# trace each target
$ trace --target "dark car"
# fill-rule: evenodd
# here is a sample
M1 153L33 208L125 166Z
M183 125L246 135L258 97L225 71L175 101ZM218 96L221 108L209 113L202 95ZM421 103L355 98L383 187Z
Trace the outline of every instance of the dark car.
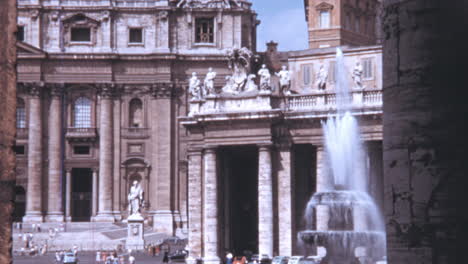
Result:
M186 258L188 252L185 250L176 250L175 252L170 254L169 257L170 260L174 262L185 262L185 258Z
M272 259L272 264L287 264L289 260L289 257L287 256L277 256Z

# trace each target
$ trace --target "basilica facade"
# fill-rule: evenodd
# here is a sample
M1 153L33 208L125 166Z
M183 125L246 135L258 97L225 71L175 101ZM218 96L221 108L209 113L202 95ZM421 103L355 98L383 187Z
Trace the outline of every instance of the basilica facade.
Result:
M16 157L18 161L16 218L25 222L45 222L84 221L109 222L123 221L128 215L128 191L133 181L139 181L144 191L144 213L147 223L157 231L188 237L189 261L202 257L208 263L217 263L227 250L240 254L245 251L270 255L294 255L300 250L295 234L304 228L304 210L309 198L326 184L328 173L323 142L322 121L336 112L335 91L335 46L342 46L349 85L352 89L352 111L358 118L367 152L367 169L371 193L382 206L382 55L374 25L377 1L306 1L305 9L309 27L310 50L279 52L275 42L268 43L266 52L256 53L256 28L259 22L249 0L230 1L208 0L181 1L159 0L107 0L89 1L67 0L20 0L18 8L18 89ZM260 64L265 64L271 78L266 86L260 83ZM280 83L282 67L289 77L288 88ZM237 64L233 51L243 51L243 63ZM198 87L190 81L194 72L201 79ZM207 87L214 91L194 96L194 92Z

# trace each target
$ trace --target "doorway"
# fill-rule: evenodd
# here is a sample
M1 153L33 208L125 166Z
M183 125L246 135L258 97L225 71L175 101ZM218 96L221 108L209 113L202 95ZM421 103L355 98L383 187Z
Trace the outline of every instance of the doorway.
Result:
M76 168L72 170L71 186L72 191L71 212L72 221L77 222L86 222L90 221L92 212L92 170L89 168Z
M225 252L219 252L224 255L226 251L232 252L236 255L248 255L254 253L258 253L258 148L255 146L243 146L239 147L226 147L219 150L219 169L220 181L222 188L220 188L221 212L222 215L221 228L222 239Z

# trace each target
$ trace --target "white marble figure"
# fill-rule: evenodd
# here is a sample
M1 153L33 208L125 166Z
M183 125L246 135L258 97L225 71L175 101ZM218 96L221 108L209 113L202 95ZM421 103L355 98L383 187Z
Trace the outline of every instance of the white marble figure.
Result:
M206 95L210 95L215 93L214 88L214 80L216 76L217 73L213 71L214 70L210 67L208 70L208 71L204 80L204 94Z
M290 89L291 74L290 71L288 71L286 66L284 65L283 64L281 71L274 74L280 78L280 90L282 94L286 95L290 95L291 93L289 89Z
M140 215L141 211L141 206L143 202L143 191L138 181L134 181L132 186L128 195L128 200L129 204L128 208L129 212L129 216L134 215Z
M323 90L326 89L326 84L328 76L328 74L326 70L325 69L324 65L321 65L319 70L316 83L318 87L318 88Z
M271 85L270 83L271 79L271 75L269 69L265 67L267 66L264 64L263 64L261 69L258 72L259 77L260 75L260 89L263 90L269 90L271 89Z
M189 81L189 91L192 97L191 99L194 100L198 100L202 99L203 95L202 94L202 90L200 85L200 81L197 76L196 72L194 72L193 71L192 76Z
M249 74L247 78L247 80L245 90L247 92L257 91L258 90L258 86L256 85L254 80L256 77L256 75L254 74Z
M235 88L234 80L233 80L232 76L228 75L225 78L226 82L225 86L222 89L222 91L223 93L231 95L238 94L238 92Z
M363 67L362 66L359 61L358 61L355 66L353 70L352 78L353 78L355 86L358 88L362 88L363 87L362 82Z

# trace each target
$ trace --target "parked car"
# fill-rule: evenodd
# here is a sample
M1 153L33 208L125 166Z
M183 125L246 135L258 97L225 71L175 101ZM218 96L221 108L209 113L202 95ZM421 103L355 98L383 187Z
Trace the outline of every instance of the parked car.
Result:
M288 264L289 258L288 256L277 256L272 259L272 264Z
M308 257L306 258L305 258L301 260L300 260L299 264L320 264L320 259L322 258L318 257Z
M233 263L234 264L247 264L248 262L247 263L247 258L244 256L236 256L235 258L234 256Z
M64 254L63 263L64 264L77 264L78 262L76 255L72 252L67 252Z
M305 259L304 256L291 256L289 259L288 264L300 264L301 260Z
M177 262L185 262L185 259L187 255L187 251L185 250L176 250L175 252L169 255L169 259L172 261Z
M253 254L250 259L249 264L270 264L271 262L271 260L268 255L264 254L261 255L261 256L257 254Z

